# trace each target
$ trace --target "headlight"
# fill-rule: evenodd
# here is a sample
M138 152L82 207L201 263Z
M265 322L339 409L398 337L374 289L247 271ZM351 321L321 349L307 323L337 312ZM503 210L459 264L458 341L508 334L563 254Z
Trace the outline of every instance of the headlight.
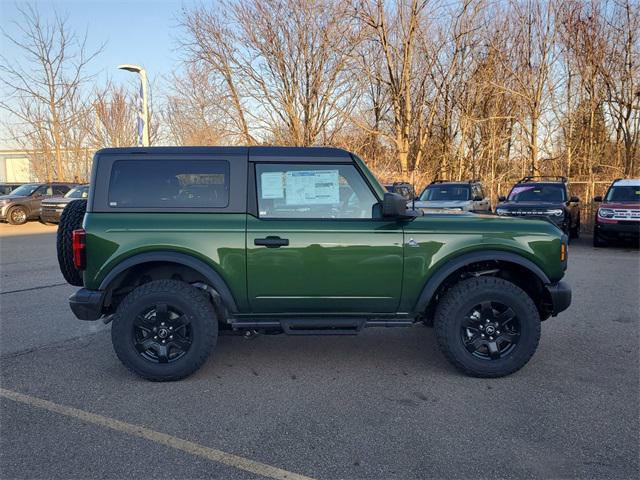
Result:
M612 209L604 208L600 208L598 211L598 216L602 218L613 218L615 215L615 211Z
M545 213L546 215L555 216L559 217L564 215L564 213L563 209L547 209Z
M502 208L497 208L496 211L497 214L500 215L507 215L509 214L509 210Z

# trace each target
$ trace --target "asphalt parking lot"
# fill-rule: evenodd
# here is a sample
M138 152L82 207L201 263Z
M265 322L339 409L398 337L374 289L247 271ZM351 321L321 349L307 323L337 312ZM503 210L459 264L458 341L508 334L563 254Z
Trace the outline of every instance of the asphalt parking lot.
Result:
M624 247L593 249L587 239L571 244L568 277L574 291L571 309L544 323L539 350L525 369L507 378L491 380L470 379L456 372L438 352L432 329L421 326L407 329L371 329L355 337L221 337L216 350L202 369L184 381L162 384L147 382L132 375L118 361L110 344L109 325L75 320L65 301L74 288L67 285L58 271L55 252L55 228L32 223L22 226L0 225L0 353L1 357L0 476L4 478L295 478L294 473L317 479L352 478L380 479L502 477L533 478L637 478L639 467L639 374L640 252Z

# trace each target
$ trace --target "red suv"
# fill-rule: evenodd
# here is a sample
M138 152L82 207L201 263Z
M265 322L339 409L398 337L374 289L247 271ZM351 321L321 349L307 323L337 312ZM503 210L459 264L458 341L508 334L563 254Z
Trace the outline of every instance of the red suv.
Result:
M631 239L637 242L640 237L640 179L619 179L614 181L608 189L605 197L598 196L594 198L594 202L601 202L595 216L593 243L595 247L606 246L608 241L620 239Z

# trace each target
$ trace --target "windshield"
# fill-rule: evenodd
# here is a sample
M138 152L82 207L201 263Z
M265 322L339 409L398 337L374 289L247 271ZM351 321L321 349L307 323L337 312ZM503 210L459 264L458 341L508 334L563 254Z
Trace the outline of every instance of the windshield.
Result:
M66 198L87 198L88 196L88 191L89 187L87 186L80 186L72 189L63 196Z
M10 192L11 195L22 196L28 196L32 194L39 186L38 184L26 184L19 187L18 187Z
M561 203L566 201L566 195L564 185L560 184L527 184L514 186L509 195L508 200L515 202L538 202Z
M425 201L465 201L470 199L470 189L468 185L432 185L427 187L420 197L420 200Z
M640 203L640 185L636 186L612 186L608 191L605 200L607 202L634 203Z

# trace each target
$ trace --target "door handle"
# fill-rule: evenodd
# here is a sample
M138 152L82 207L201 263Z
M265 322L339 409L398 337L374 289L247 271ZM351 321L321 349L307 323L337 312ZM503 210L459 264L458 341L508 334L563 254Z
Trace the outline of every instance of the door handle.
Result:
M268 248L278 248L282 246L289 246L289 239L283 239L279 237L275 236L269 236L265 238L258 238L254 239L254 245L259 246L265 246Z

